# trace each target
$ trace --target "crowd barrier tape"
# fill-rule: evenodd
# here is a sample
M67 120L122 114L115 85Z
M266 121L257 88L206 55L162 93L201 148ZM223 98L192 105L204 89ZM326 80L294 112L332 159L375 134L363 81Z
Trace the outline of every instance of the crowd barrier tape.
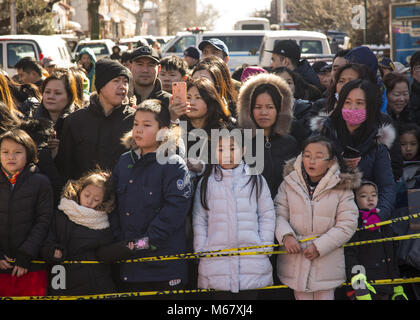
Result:
M91 295L69 296L22 296L0 297L0 301L5 300L36 300L40 301L53 300L91 300L114 299L135 298L149 296L174 295L179 294L191 294L215 292L220 292L219 290L209 289L193 289L189 290L156 291L130 292L120 293L115 293ZM384 279L367 281L370 285L396 285L414 283L420 283L420 277L414 277L412 278ZM286 285L276 285L256 289L254 290L262 290L285 289L290 288ZM351 286L351 283L344 283L340 286Z
M183 260L207 258L228 257L235 256L258 255L287 254L287 251L274 251L259 251L237 252L222 252L206 254L206 253L183 254L148 257L118 261L118 263L138 263L156 261ZM362 246L361 245L373 244L392 241L399 241L420 238L420 233L412 234L394 237L385 238L348 243L340 247ZM244 251L245 250L271 248L275 246L281 246L277 244L275 245L257 246L227 249L226 250ZM84 261L71 260L60 262L60 264L99 264L103 262L99 261ZM46 263L45 261L35 260L31 263ZM303 240L308 241L308 238Z
M271 245L249 246L248 247L221 249L217 250L188 253L162 256L138 258L139 259L129 259L116 262L117 263L135 263L155 261L182 260L218 257L249 255L258 255L265 254L269 255L274 254L286 254L286 251L272 251L234 252L237 251L244 251L256 249L266 249L279 247L282 245L276 244ZM420 234L411 234L407 235L366 241L361 241L352 243L348 243L342 246L344 247L349 246L355 246L378 243L388 241L397 241L420 238ZM392 219L369 225L356 229L356 232L371 228L409 220L412 219L420 218L420 214L417 213ZM87 260L65 260L59 264L98 264L102 263L101 261ZM320 236L315 236L298 241L302 243L314 240ZM46 261L38 260L32 260L31 263L38 264L46 264ZM14 262L13 259L8 262Z

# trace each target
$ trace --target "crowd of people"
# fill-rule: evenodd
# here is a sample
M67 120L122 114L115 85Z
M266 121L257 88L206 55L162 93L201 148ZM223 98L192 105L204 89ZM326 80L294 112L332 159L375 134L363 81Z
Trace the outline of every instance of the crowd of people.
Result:
M420 51L413 55L408 69L386 58L378 59L368 47L358 47L337 52L331 64L321 61L311 64L303 58L299 47L294 40L278 41L272 51L272 65L267 69L246 65L229 72L229 48L220 39L210 39L185 50L184 57L172 56L163 57L151 46L141 46L130 52L115 51L112 57L97 60L90 48L83 49L77 57L77 66L67 69L59 68L48 58L40 62L25 57L16 64L17 76L0 73L0 296L86 295L119 292L157 291L201 288L217 290L206 295L212 299L281 299L278 291L257 290L271 285L286 284L295 300L323 300L344 299L371 300L420 299L419 284L371 285L368 281L419 276L419 243L415 240L383 242L360 246L342 247L347 243L416 233L416 221L376 226L380 222L407 215L420 183ZM140 263L114 263L121 260L238 248L252 247L239 252L268 251L264 254L244 254L186 260L158 260ZM261 174L249 174L254 164L245 162L246 154L262 145L264 166ZM61 264L65 267L65 287L51 285L51 267ZM185 98L173 92L173 83L186 82ZM213 130L222 130L233 134L212 139ZM276 245L288 253L269 255ZM251 150L246 142L246 130L252 131ZM63 263L69 261L101 261L97 264ZM207 138L200 149L194 149L203 136ZM346 281L356 285L337 290ZM159 159L162 151L169 161L162 163ZM173 150L160 148L169 142Z

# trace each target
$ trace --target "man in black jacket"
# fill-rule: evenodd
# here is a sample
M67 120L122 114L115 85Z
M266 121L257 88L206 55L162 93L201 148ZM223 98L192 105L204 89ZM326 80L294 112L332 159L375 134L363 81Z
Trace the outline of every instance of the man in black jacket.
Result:
M131 70L133 78L134 92L137 99L137 104L138 104L147 99L157 99L161 101L164 110L168 110L171 94L164 91L163 92L161 83L158 77L161 67L158 53L152 48L148 46L142 46L133 51L131 58Z
M78 179L86 172L93 169L98 165L103 169L112 170L119 158L127 149L122 145L120 140L126 133L132 129L135 109L130 106L127 95L131 74L129 70L116 61L108 59L100 59L95 66L95 86L97 90L91 96L89 105L72 113L64 120L62 136L56 161L57 167L64 179Z
M286 67L295 72L299 73L304 79L304 80L322 90L321 84L317 75L307 60L303 59L301 61L301 50L299 46L295 40L283 40L279 41L276 41L273 51L265 50L272 53L272 61L271 68L274 69L280 67Z

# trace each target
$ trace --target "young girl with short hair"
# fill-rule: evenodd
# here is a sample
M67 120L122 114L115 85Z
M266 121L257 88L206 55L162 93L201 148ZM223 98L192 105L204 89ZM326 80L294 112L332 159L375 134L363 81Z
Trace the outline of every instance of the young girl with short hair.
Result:
M143 101L136 109L132 133L126 136L125 143L132 149L121 156L113 172L113 179L118 202L118 207L111 221L111 225L118 240L127 240L138 239L138 251L133 257L170 255L186 252L186 218L191 202L192 191L188 169L183 159L175 153L161 152L163 148L162 143L172 139L177 143L179 134L169 129L170 123L169 113L165 113L159 100L152 100ZM188 280L187 273L187 260L161 261L142 263L133 263L121 264L119 273L120 279L120 290L130 291L149 290L175 290L183 287ZM156 138L166 129L168 135L162 140Z
M65 260L88 261L93 260L107 263L129 257L132 252L128 247L128 242L114 243L114 237L109 225L108 215L113 209L115 205L115 197L110 180L110 174L98 169L88 173L76 181L69 180L64 188L58 209L47 240L42 252L44 258L53 263L59 263ZM115 286L111 274L111 265L104 263L98 264L64 264L66 272L66 287L51 288L50 295L77 295L107 293L115 292Z

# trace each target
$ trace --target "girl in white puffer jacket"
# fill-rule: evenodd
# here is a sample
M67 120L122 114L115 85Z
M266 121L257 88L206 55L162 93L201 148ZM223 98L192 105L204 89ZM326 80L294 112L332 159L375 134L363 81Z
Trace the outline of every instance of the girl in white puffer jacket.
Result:
M193 212L194 250L199 252L251 246L270 245L274 243L275 217L274 206L267 183L262 175L249 175L249 166L242 161L244 150L243 146L238 144L233 137L228 138L220 138L219 143L215 149L219 164L207 166L206 170L196 189ZM243 294L237 295L239 291L261 288L273 284L272 267L268 255L247 255L211 258L201 258L199 263L198 278L198 288L228 291L234 294L215 295L219 297L232 299L248 297L256 298L256 293L251 291L251 295ZM270 251L271 249L253 249L247 251ZM221 141L226 139L226 145Z

